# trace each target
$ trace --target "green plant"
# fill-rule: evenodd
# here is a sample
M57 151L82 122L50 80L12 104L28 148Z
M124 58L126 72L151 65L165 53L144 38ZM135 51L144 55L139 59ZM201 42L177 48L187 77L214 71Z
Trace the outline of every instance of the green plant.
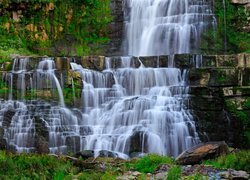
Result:
M246 151L241 151L237 153L234 153L226 155L221 156L215 160L209 160L204 162L204 164L209 165L211 165L217 168L230 168L238 170L244 170L250 172L250 153L249 149L248 151L244 150Z
M159 165L164 164L174 164L174 160L170 157L165 156L161 156L154 154L150 154L143 157L134 163L132 165L130 162L129 166L140 172L147 173L151 173L155 171Z
M179 166L174 166L170 168L167 174L167 180L176 180L181 179L181 167Z

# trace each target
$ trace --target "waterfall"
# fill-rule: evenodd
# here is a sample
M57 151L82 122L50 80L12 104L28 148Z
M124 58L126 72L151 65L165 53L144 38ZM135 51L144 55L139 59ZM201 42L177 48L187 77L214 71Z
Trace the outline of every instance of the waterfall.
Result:
M131 57L121 57L121 67L114 69L110 68L110 58L106 59L107 68L102 73L85 69L74 63L70 63L73 69L81 72L85 86L83 90L84 124L91 129L90 134L85 134L82 146L82 150L106 150L129 154L135 151L143 153L156 153L164 155L168 154L176 156L184 150L199 142L199 140L192 117L185 103L188 98L188 87L185 86L186 73L176 68L145 68L142 63L139 68L131 67L132 62ZM114 82L111 86L106 82ZM136 148L133 146L140 146Z
M146 56L165 55L187 53L197 53L200 42L200 37L204 30L213 25L215 20L211 8L209 1L201 0L126 0L125 3L126 32L125 45L125 54L136 56Z
M4 138L9 149L13 149L19 152L32 152L39 148L37 142L41 141L38 136L40 132L38 126L42 126L45 145L51 153L59 153L76 152L84 150L94 150L97 155L100 150L107 150L117 153L119 157L126 158L135 154L153 153L176 156L185 150L200 142L191 111L189 107L189 88L187 84L188 70L175 68L175 54L182 53L193 53L198 51L201 33L214 23L214 19L209 2L204 0L126 0L124 5L127 22L127 36L125 41L127 45L127 56L121 57L110 57L105 59L104 71L97 71L85 68L85 63L74 60L70 63L72 71L80 72L79 78L83 85L81 91L76 91L81 93L80 104L78 108L65 107L62 87L65 80L72 82L74 100L76 99L74 81L73 77L63 79L66 72L58 72L53 58L42 58L36 63L28 58L23 58L14 60L12 71L8 72L5 77L10 88L8 100L0 100L0 125L4 130ZM28 90L41 91L51 91L56 90L56 94L51 93L49 98L59 97L59 104L52 101L47 102L36 96L30 101L25 100L25 96ZM142 56L158 56L156 68L148 67L144 62ZM197 55L191 59L196 67L202 66L202 56ZM159 55L168 55L168 61L162 66ZM59 81L58 76L62 76Z

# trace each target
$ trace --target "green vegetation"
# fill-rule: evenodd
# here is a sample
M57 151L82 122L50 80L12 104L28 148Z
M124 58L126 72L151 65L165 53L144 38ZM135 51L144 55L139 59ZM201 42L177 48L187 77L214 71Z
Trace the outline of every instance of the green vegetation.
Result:
M174 160L172 158L165 156L161 156L154 154L150 154L148 155L143 157L134 163L132 163L128 164L128 167L133 168L137 171L144 173L151 173L155 171L159 165L164 164L174 164Z
M46 179L46 178L50 179L54 178L55 179L59 179L64 178L68 174L74 173L75 169L73 168L72 164L65 160L57 159L54 157L46 155L32 155L20 154L22 155L7 154L1 150L0 155L0 179L19 179L23 178L28 179Z
M248 97L245 101L241 102L238 103L229 99L225 101L225 104L227 109L232 116L241 122L243 131L242 130L242 134L244 141L245 142L242 142L243 147L249 147L250 145L250 121L249 108L250 100Z
M78 0L74 1L70 0L61 1L57 0L38 0L29 2L24 0L17 1L2 0L0 4L0 36L1 40L0 45L0 57L1 61L8 59L10 54L35 55L33 54L42 55L60 56L73 55L98 54L102 53L102 45L108 41L108 30L107 26L112 19L110 13L109 0L103 0L99 1L91 0Z
M129 161L111 158L98 158L94 160L91 158L86 160L80 159L72 161L67 156L60 156L58 157L50 155L28 154L13 154L8 152L0 151L0 179L74 179L87 180L91 179L95 180L115 180L118 176L129 175L123 177L130 177L130 173L140 169L141 174L137 172L136 179L143 180L148 178L146 173L154 173L161 164L167 164L170 168L166 173L166 180L173 180L180 179L193 180L208 179L206 176L197 172L188 176L183 176L181 166L175 165L174 161L172 158L150 154L140 159L133 159ZM232 168L238 170L250 171L250 151L241 151L237 153L222 156L215 160L204 161L204 164L213 166L217 168Z
M167 176L167 180L177 180L181 178L181 167L179 166L174 166L168 171Z
M220 157L215 160L209 160L204 162L204 164L209 165L211 165L217 168L230 168L238 170L244 170L250 172L250 151L241 151L237 153L234 153L226 155Z
M250 33L245 30L243 26L247 26L248 20L250 16L250 11L245 10L244 6L237 6L232 4L230 0L225 0L226 9L226 13L224 16L224 10L223 1L214 1L214 5L215 9L214 9L217 20L217 30L215 31L212 29L205 33L203 37L202 47L201 48L205 53L210 54L218 54L229 53L250 52Z

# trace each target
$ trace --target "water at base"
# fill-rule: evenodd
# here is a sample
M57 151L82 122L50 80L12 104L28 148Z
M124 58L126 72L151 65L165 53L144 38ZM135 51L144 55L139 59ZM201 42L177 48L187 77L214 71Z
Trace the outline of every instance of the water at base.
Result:
M124 4L126 23L126 33L124 43L125 48L124 53L126 55L141 56L150 56L165 55L187 53L196 53L200 44L201 35L207 28L212 27L217 23L211 9L211 2L206 0L125 0Z

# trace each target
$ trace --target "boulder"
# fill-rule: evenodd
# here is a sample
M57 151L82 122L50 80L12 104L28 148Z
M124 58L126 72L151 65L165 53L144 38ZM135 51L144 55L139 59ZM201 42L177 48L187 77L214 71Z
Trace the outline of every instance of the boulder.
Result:
M15 110L11 109L7 110L5 113L4 111L2 126L5 127L9 128L10 125L13 117L15 114Z
M114 152L106 150L102 150L97 153L99 154L98 157L109 157L114 158L118 157L118 154Z
M185 151L176 158L177 163L181 165L187 165L198 164L202 161L208 159L212 159L220 156L223 154L225 154L229 153L229 149L227 145L224 141L220 141L222 142L212 142L202 143L190 149Z
M75 155L76 158L78 158L86 159L94 157L95 153L93 150L84 150L80 152L77 152Z

